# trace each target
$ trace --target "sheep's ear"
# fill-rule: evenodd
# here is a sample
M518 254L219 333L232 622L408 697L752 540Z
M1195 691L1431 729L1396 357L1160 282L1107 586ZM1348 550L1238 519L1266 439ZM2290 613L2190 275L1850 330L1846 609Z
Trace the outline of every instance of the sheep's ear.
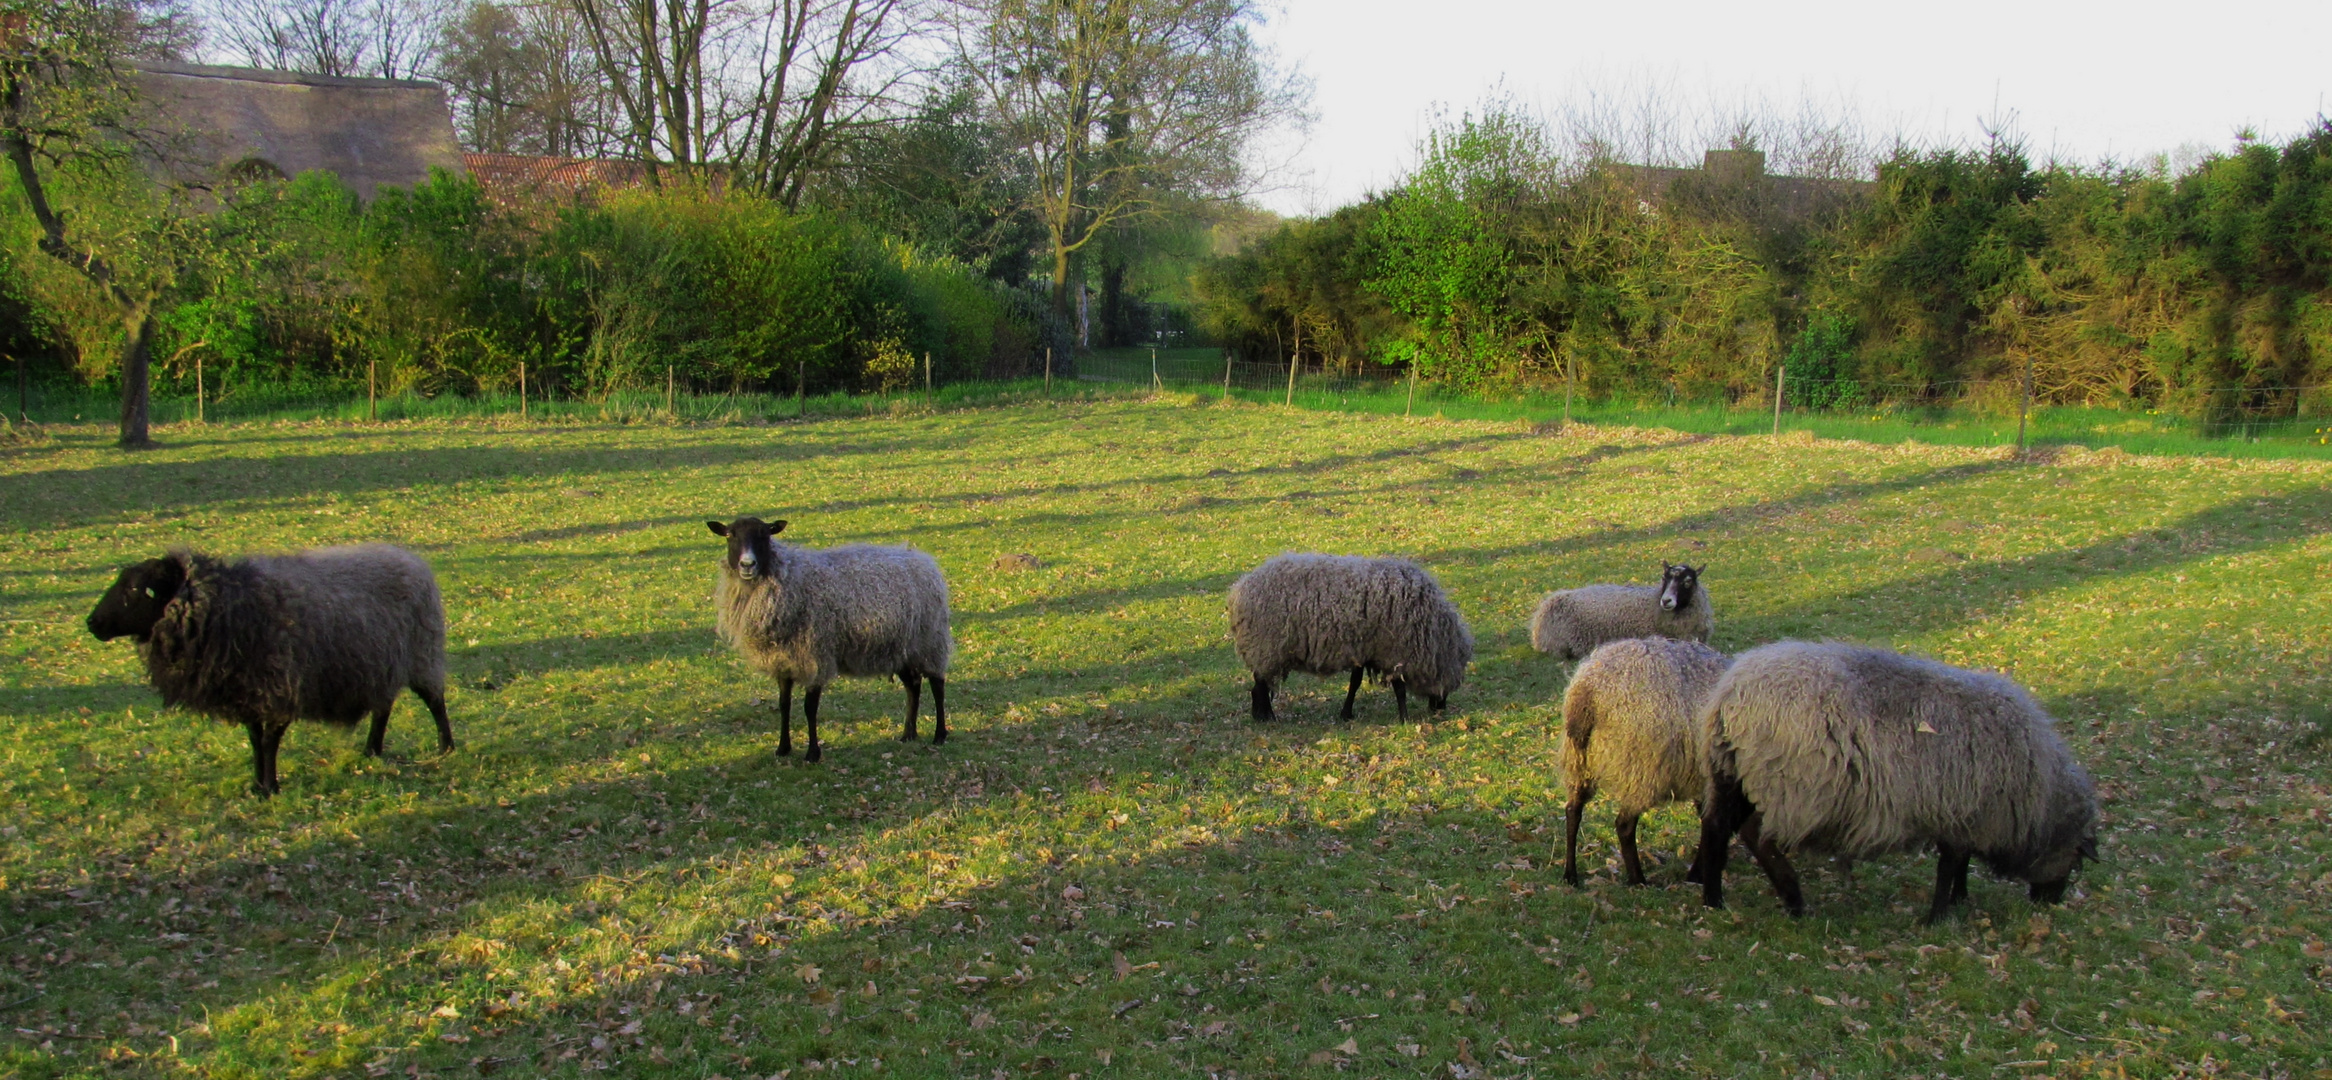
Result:
M715 535L725 537L729 535L729 529L723 522L708 520L706 523L710 531Z
M1701 566L1695 567L1690 566L1686 567L1697 578L1705 568L1706 563Z
M773 536L784 531L787 525L787 521L781 519L771 523L769 527L770 532Z

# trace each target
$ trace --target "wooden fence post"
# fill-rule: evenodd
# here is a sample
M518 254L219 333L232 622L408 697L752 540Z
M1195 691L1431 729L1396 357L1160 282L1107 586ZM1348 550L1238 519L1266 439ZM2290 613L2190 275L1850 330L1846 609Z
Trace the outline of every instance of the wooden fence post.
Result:
M1225 373L1223 385L1223 400L1227 402L1230 396L1233 362L1233 355L1227 348L1224 353L1225 357Z
M2026 447L2027 419L2031 404L2033 385L2032 354L2028 348L2023 374L2023 382L2019 416L2016 450L2019 459L2024 455Z
M1773 433L1776 437L1779 434L1785 389L1785 380L1786 364L1776 364Z
M1289 359L1289 372L1286 396L1284 407L1292 407L1292 395L1297 373L1297 367L1300 357L1301 327L1299 322L1295 327L1293 347Z
M1052 392L1053 370L1053 347L1047 346L1045 354L1045 390L1048 395Z
M668 419L675 419L675 368L671 365L667 366L667 389L666 402Z
M368 421L377 421L377 358L368 360Z
M1410 364L1411 369L1407 397L1404 410L1404 418L1413 416L1414 395L1418 377L1418 366L1413 358Z
M197 359L198 393L197 397L198 411L197 420L199 424L207 423L205 412L205 384L203 360L199 353Z
M526 366L524 362L519 363L519 386L521 393L521 413L522 419L526 418L529 412L528 405L527 382Z
M797 417L806 417L806 360L797 362Z

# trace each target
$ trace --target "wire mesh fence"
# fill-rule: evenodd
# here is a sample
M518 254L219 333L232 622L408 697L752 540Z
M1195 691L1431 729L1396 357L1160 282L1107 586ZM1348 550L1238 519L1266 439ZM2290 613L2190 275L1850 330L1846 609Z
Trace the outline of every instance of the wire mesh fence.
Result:
M2164 452L2227 452L2237 446L2332 455L2332 385L2255 387L2186 393L2165 406L2034 406L2022 378L1876 382L1788 374L1748 391L1656 393L1621 397L1566 393L1560 384L1488 395L1416 378L1407 370L1378 365L1328 368L1248 361L1203 349L1120 349L1088 354L1018 378L939 380L877 393L785 393L782 385L762 392L692 393L667 387L582 395L366 395L360 382L352 394L334 387L237 393L223 400L157 392L151 417L158 426L204 422L401 420L431 418L620 422L777 422L799 418L891 415L951 407L1161 391L1305 409L1398 415L1633 424L1724 435L1810 430L1817 434L1882 442L1916 439L1966 445L2072 443ZM99 388L29 390L11 412L42 423L110 423L119 404Z

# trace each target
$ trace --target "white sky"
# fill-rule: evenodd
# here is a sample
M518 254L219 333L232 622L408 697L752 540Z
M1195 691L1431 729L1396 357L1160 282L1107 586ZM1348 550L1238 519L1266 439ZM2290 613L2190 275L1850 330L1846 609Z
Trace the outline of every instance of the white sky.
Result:
M2009 112L2035 158L2139 160L2156 153L2224 148L2246 124L2272 139L2297 134L2332 102L2332 1L2219 0L2209 3L1960 0L1917 4L1807 0L1524 3L1501 0L1281 0L1285 7L1263 27L1261 38L1314 82L1314 123L1307 134L1284 134L1262 147L1276 181L1255 200L1285 215L1325 212L1393 182L1411 162L1435 107L1460 112L1499 87L1519 103L1552 113L1577 102L1590 90L1627 96L1658 87L1693 111L1731 111L1758 99L1789 110L1808 100L1833 113L1852 112L1874 137L1902 132L1926 141L1975 141L1985 117Z

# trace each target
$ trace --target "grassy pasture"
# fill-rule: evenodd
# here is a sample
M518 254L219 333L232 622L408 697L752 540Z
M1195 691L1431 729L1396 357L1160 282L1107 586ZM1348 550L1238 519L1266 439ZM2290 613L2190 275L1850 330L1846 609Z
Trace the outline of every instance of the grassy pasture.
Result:
M87 427L0 455L0 1075L407 1076L904 1076L2225 1075L2332 1077L2331 746L2332 463L2059 452L2035 463L1990 450L1267 410L1168 395L754 427L459 421L164 429L164 449L126 457ZM1966 920L1918 928L1932 867L1924 857L1807 870L1812 916L1792 923L1739 859L1729 912L1705 912L1680 881L1690 810L1647 818L1652 887L1618 887L1607 815L1595 813L1583 892L1549 868L1562 803L1552 750L1562 669L1528 652L1522 621L1551 585L1651 577L1662 557L1704 561L1726 650L1785 636L1857 638L2014 673L2054 710L2105 794L2105 855L2056 910L1979 877ZM180 543L229 552L365 539L405 543L434 561L448 597L458 751L437 758L416 701L400 703L385 762L360 757L361 734L303 725L286 738L281 798L255 801L240 730L160 712L125 642L99 646L78 625L117 565ZM949 746L899 744L897 685L851 681L826 697L826 763L775 760L772 691L716 646L705 609L719 546L700 522L750 511L789 518L798 543L911 542L936 554L953 583L959 648ZM1397 723L1386 691L1368 691L1356 724L1331 722L1341 683L1294 678L1278 724L1251 725L1219 598L1236 573L1280 549L1408 553L1437 572L1476 627L1476 671L1441 724ZM1035 553L1041 570L991 570L1004 552Z

